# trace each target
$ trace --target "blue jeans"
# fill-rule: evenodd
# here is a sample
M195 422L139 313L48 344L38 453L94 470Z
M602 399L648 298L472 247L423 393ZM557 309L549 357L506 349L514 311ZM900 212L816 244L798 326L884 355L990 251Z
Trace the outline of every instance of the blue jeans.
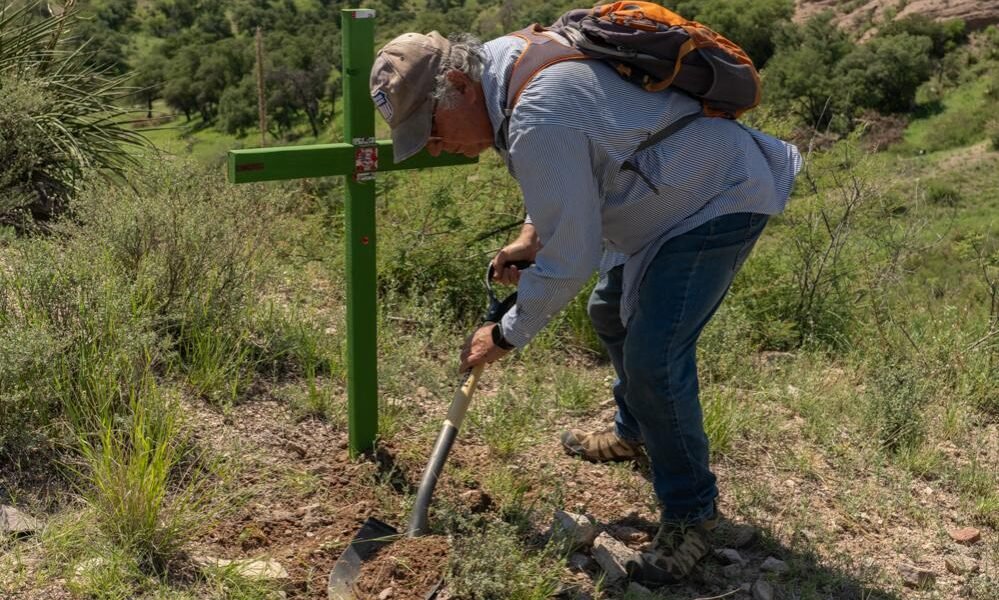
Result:
M733 280L767 223L767 214L741 213L719 217L666 242L648 267L638 292L638 304L626 329L620 318L623 267L616 267L600 279L589 300L588 313L609 354L618 378L613 389L617 405L616 426L619 438L644 442L651 463L653 487L663 507L663 522L697 523L712 516L717 492L716 479L709 466L708 440L704 430L700 403L696 359L696 343L702 330L718 308Z

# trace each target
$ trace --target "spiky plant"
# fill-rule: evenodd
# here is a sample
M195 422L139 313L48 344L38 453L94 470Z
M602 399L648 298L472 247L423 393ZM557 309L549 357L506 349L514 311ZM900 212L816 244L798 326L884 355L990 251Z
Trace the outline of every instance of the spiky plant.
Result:
M60 12L49 11L35 1L13 3L0 0L0 224L24 225L32 221L49 219L63 209L83 178L93 173L108 176L120 176L135 162L136 150L149 147L145 138L128 127L126 97L135 91L128 86L128 76L112 75L89 59L85 40L73 40L72 29L77 17L72 0Z

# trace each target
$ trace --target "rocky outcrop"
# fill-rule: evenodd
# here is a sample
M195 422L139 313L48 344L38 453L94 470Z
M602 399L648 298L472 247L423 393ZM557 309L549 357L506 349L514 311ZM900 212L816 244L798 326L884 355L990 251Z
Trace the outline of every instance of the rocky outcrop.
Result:
M831 10L837 14L837 21L844 27L852 30L865 29L874 21L883 21L889 11L894 11L898 18L916 14L922 14L937 20L963 19L969 30L981 30L989 25L999 23L999 0L909 0L903 3L896 0L869 0L865 2L845 2L841 0L796 0L795 20L802 21L823 10Z

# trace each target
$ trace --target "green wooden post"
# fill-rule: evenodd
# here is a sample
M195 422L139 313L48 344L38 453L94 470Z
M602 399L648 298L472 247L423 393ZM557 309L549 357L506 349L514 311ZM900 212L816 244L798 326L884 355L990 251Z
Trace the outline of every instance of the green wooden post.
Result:
M373 180L376 172L474 163L477 159L445 154L434 158L424 151L400 164L392 163L392 145L390 141L376 141L374 137L374 106L369 94L368 80L374 57L374 11L370 9L343 9L342 14L344 82L344 136L349 143L229 151L228 159L228 179L234 183L243 183L329 176L347 176L345 201L346 215L347 329L348 344L347 367L349 441L351 454L356 455L372 447L378 433L375 185Z

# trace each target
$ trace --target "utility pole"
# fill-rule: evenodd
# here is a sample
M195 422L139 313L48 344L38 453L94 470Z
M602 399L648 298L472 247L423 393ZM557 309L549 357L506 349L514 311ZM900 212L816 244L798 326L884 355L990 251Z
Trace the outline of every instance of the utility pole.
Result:
M257 26L255 34L256 56L256 71L257 85L258 107L258 122L261 139L261 147L266 147L266 110L264 80L263 57L263 38L261 26Z

